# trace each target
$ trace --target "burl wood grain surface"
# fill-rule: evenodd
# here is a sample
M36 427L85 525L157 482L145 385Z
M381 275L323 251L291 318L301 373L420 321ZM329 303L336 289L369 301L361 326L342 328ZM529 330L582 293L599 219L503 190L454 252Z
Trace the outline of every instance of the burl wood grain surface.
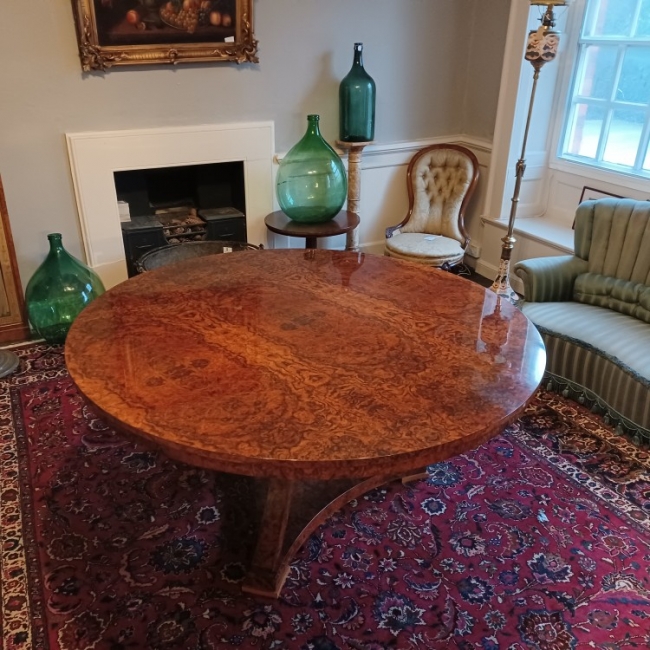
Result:
M210 256L166 267L131 279L107 292L82 312L71 329L66 344L66 360L72 378L89 401L118 429L155 442L173 457L196 465L244 474L294 480L376 476L406 472L472 448L500 431L524 406L541 379L545 361L544 345L534 326L512 304L499 302L494 293L448 273L380 256L325 250L264 250Z

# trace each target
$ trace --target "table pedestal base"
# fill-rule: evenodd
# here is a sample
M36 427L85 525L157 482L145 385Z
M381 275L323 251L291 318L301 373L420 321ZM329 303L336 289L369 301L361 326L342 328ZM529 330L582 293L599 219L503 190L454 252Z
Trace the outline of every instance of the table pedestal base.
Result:
M297 552L315 530L330 516L347 503L375 488L399 477L391 475L371 478L363 480L347 479L324 481L297 482L274 479L269 480L257 545L249 572L242 586L244 592L257 596L275 598L279 596L289 571L290 563Z

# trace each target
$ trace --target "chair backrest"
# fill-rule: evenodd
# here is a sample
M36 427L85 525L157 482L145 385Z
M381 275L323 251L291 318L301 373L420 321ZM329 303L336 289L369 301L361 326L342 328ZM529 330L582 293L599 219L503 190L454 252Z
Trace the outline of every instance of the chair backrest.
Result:
M577 209L575 224L575 254L588 262L589 273L601 275L650 286L650 202L627 199L608 198L583 202Z
M409 212L400 229L404 232L415 232L441 235L457 240L464 247L468 241L468 236L464 226L464 212L476 186L479 166L475 155L469 150L459 145L447 144L440 144L427 147L419 151L410 162L407 173L407 185L409 197Z
M248 250L258 250L264 247L243 242L220 240L209 240L196 242L187 242L162 246L146 252L135 262L136 272L141 273L153 270L173 263L204 256L224 253L237 252Z

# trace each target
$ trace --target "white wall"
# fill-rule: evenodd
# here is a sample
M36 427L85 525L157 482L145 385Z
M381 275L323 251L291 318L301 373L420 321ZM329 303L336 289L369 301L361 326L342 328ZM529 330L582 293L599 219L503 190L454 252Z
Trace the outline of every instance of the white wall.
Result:
M463 132L473 136L491 141L494 134L496 110L499 96L501 68L503 61L507 35L510 0L472 0L471 12L468 16L470 23L470 32L467 51L466 67L463 77L464 92L462 109L463 113Z
M365 63L378 88L376 141L380 144L416 141L465 132L483 137L491 136L496 108L494 88L498 87L505 27L497 14L507 12L507 0L492 0L488 3L468 0L255 0L255 34L259 41L260 64L200 64L113 69L107 73L81 74L70 0L3 0L0 4L0 23L4 28L0 41L2 101L0 105L0 165L23 286L46 254L46 233L61 232L69 252L83 258L80 233L65 142L67 132L112 130L259 120L275 121L276 151L285 151L304 133L306 113L320 113L323 135L330 141L336 140L338 125L338 84L351 65L353 42L363 41ZM401 218L406 206L400 178L406 166L399 164L393 171L375 172L361 191L370 208L381 195L379 222L362 226L362 237L373 239L396 210ZM487 19L497 30L492 39L479 28ZM469 57L473 38L481 45L477 56ZM481 102L481 87L490 95ZM465 113L463 101L472 105Z

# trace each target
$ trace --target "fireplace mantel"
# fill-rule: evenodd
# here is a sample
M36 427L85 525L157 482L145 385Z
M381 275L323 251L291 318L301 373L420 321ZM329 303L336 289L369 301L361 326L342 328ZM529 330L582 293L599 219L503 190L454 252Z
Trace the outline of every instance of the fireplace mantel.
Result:
M272 122L258 122L218 125L208 125L105 132L66 133L70 163L87 263L99 274L107 288L111 287L127 279L127 274L113 172L131 170L238 161L244 161L244 174L248 241L255 244L266 243L265 215L273 211L273 178L274 126Z

